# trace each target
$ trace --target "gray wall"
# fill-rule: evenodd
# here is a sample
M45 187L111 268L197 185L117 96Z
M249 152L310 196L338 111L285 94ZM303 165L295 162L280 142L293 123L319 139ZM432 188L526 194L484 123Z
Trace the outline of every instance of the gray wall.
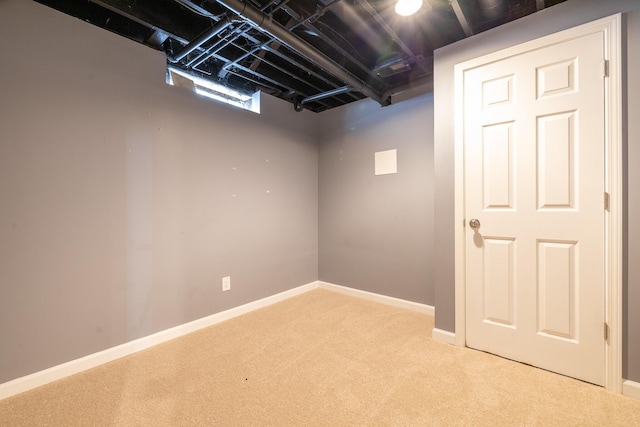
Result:
M636 0L569 0L541 12L443 48L436 52L434 73L435 113L435 203L437 207L435 215L435 244L438 249L435 255L435 303L437 310L436 327L449 331L455 331L454 292L454 255L453 251L454 227L453 221L454 203L454 171L453 142L454 138L453 93L454 65L457 63L620 12L629 12L625 15L628 38L626 49L626 114L630 120L624 123L627 134L628 150L626 159L628 171L626 213L628 219L627 250L628 257L625 261L625 292L623 377L640 382L640 265L637 261L640 256L640 229L634 219L640 217L640 149L637 143L640 139L640 83L640 48L640 2Z
M317 221L318 203L316 114L295 113L291 105L264 95L261 115L219 105L164 83L165 55L35 3L22 0L1 0L0 13L0 183L0 383L208 315L317 280ZM221 277L231 275L232 290L221 293Z
M433 305L433 247L431 238L433 231L433 94L428 94L384 108L370 100L351 104L324 112L318 116L322 131L319 146L319 274L320 280L390 296ZM374 176L374 152L397 148L398 174Z

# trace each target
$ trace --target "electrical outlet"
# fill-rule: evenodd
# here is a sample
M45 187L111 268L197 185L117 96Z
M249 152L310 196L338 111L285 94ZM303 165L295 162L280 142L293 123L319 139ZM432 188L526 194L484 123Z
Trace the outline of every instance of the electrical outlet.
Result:
M222 278L222 291L226 291L230 290L231 285L230 276L228 276Z

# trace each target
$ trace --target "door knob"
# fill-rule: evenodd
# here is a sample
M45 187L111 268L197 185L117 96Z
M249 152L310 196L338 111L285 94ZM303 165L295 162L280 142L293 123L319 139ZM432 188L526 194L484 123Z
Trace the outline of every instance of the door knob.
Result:
M469 226L474 230L478 230L480 227L480 221L477 219L471 219L469 222Z

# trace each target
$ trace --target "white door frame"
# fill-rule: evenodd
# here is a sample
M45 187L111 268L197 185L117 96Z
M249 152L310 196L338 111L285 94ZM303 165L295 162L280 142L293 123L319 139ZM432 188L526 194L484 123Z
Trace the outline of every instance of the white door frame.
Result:
M549 45L599 32L603 32L605 57L608 61L608 67L603 66L603 73L608 72L608 77L605 81L605 190L610 194L610 208L605 215L605 316L609 329L605 355L605 389L622 394L622 241L623 208L621 93L621 14L611 16L487 55L457 64L455 68L455 210L454 216L455 232L455 344L461 346L465 346L466 340L465 324L466 320L465 237L465 215L463 104L463 79L465 70Z

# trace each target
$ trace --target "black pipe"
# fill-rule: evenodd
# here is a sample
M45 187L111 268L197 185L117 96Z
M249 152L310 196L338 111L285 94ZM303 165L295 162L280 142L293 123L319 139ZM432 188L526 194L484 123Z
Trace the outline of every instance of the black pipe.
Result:
M294 107L295 111L299 112L303 110L303 105L307 103L319 100L326 98L335 96L346 93L350 92L354 89L349 86L345 86L328 91L312 95L294 103Z
M194 51L209 40L230 26L232 22L228 19L223 19L215 24L213 27L201 34L188 44L179 52L176 54L166 56L170 62L174 63L178 62L184 58L189 54Z
M326 56L301 39L291 33L284 27L271 19L271 17L247 3L240 0L216 0L221 4L258 27L263 31L275 38L296 52L313 62L350 86L355 90L383 105L385 105L379 93Z

